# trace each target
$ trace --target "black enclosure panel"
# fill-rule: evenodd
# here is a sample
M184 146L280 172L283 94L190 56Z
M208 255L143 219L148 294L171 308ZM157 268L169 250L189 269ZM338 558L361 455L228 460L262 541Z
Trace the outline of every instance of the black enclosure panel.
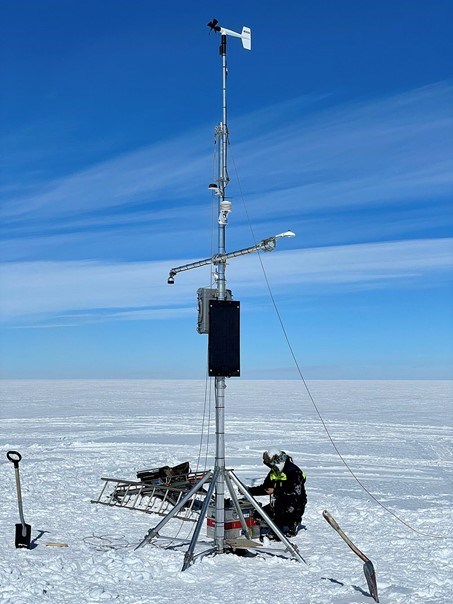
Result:
M212 376L238 377L240 374L240 303L237 301L225 300L211 300L209 304L209 328L208 353L209 375Z

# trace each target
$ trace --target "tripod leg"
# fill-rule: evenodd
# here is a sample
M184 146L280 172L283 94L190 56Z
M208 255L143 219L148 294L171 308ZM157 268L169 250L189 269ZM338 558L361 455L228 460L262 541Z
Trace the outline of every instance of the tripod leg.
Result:
M200 481L196 483L192 489L185 495L163 519L158 525L152 529L150 529L148 533L139 545L135 549L139 548L150 542L152 538L156 536L164 525L178 513L194 494L200 490L203 485L207 482L212 475L212 471L209 471Z
M239 490L265 521L279 538L289 552L298 560L305 563L305 561L299 553L297 549L287 538L271 519L263 510L259 504L255 500L248 492L244 484L236 476L233 471L230 471L230 475L232 482L236 485Z
M225 473L225 481L227 485L228 490L230 494L235 508L242 526L242 531L245 537L248 538L250 537L249 531L238 500L236 493L235 493L233 485L229 476L229 469Z
M183 572L189 567L191 563L193 558L193 554L207 511L214 489L216 485L216 481L219 474L219 469L217 468L214 473L208 490L204 500L200 515L197 521L189 547L185 555L184 559L184 563L182 569Z

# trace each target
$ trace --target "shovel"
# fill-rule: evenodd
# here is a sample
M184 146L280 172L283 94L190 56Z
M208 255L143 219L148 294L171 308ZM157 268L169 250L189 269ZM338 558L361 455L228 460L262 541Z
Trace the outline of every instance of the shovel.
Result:
M376 575L373 564L363 552L361 552L342 530L334 519L326 509L323 513L323 517L342 538L352 550L364 563L363 569L370 594L377 603L379 602L377 587Z
M30 549L31 533L31 525L25 523L23 512L19 468L19 462L21 461L22 457L20 453L16 451L8 451L7 456L8 460L14 464L19 511L21 523L15 524L15 548L25 548Z

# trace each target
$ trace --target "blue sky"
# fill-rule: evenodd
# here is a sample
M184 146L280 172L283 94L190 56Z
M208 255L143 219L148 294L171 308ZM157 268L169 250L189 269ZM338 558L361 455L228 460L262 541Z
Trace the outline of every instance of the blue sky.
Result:
M227 234L227 250L245 247L262 238L291 228L298 235L261 258L295 352L307 378L382 379L453 379L453 246L452 242L453 144L452 3L440 0L334 0L271 2L158 2L106 0L21 0L0 6L1 160L0 378L203 378L208 338L196 334L196 289L210 284L209 268L178 275L174 287L166 285L169 268L211 255L213 200L206 186L215 178L213 132L221 116L221 73L217 39L205 25L215 16L223 26L238 31L246 24L252 28L252 52L243 50L239 41L229 38L230 199L234 202ZM228 285L241 303L242 377L294 378L298 377L270 301L257 256L233 260L227 270Z

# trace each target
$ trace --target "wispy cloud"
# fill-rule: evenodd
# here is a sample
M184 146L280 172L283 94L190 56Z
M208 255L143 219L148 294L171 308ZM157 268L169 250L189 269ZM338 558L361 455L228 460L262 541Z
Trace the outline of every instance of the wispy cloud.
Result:
M0 280L3 294L0 305L0 312L3 322L8 325L65 325L83 322L174 318L195 311L195 293L201 282L203 273L194 271L177 276L177 285L170 287L165 283L169 269L191 260L176 259L172 261L119 263L86 261L6 263L1 269ZM437 239L391 242L281 251L264 256L263 260L269 280L276 288L284 288L285 296L297 298L298 286L322 288L326 295L331 287L346 291L352 288L399 288L405 286L429 287L438 279L451 279L453 271L453 239ZM242 296L266 295L263 279L255 256L231 261L235 285ZM205 277L208 285L209 273L205 271Z
M287 251L265 257L266 270L275 284L288 284L323 285L321 286L337 285L347 289L351 287L397 287L406 285L431 286L437 276L453 277L453 239L411 240L336 246Z
M280 211L296 212L333 207L349 208L354 206L383 205L398 201L408 203L453 192L453 174L451 157L453 153L453 87L443 83L382 99L327 108L313 114L301 115L284 126L255 136L252 142L243 142L235 152L240 158L241 172L246 175L246 187L264 212L273 213ZM253 180L253 168L258 169L264 177L260 180ZM272 184L267 191L258 190L264 182Z
M232 152L252 214L257 217L318 211L327 208L352 208L411 202L445 196L453 190L453 171L449 159L453 152L453 85L441 83L405 93L384 98L335 106L333 98L323 100L322 109L311 107L304 98L277 105L243 117L231 123L233 145ZM122 223L175 221L176 206L187 210L185 220L193 222L208 200L206 188L212 167L207 126L201 131L189 131L174 140L159 142L131 153L124 154L66 177L46 181L20 195L14 193L14 188L3 192L2 220L14 234L22 234L35 228L41 229L52 220L52 229L78 230L102 224L104 228ZM232 194L238 196L233 167L230 165Z
M123 155L66 177L47 181L39 184L34 193L18 197L5 196L2 212L3 220L13 220L37 212L42 219L51 216L65 217L98 211L143 201L162 202L170 191L172 198L177 199L194 186L188 177L195 177L201 172L207 158L202 154L199 137L194 133L190 133L192 148L190 155L182 162L182 155L177 151L186 140L177 140L158 143L151 147Z

